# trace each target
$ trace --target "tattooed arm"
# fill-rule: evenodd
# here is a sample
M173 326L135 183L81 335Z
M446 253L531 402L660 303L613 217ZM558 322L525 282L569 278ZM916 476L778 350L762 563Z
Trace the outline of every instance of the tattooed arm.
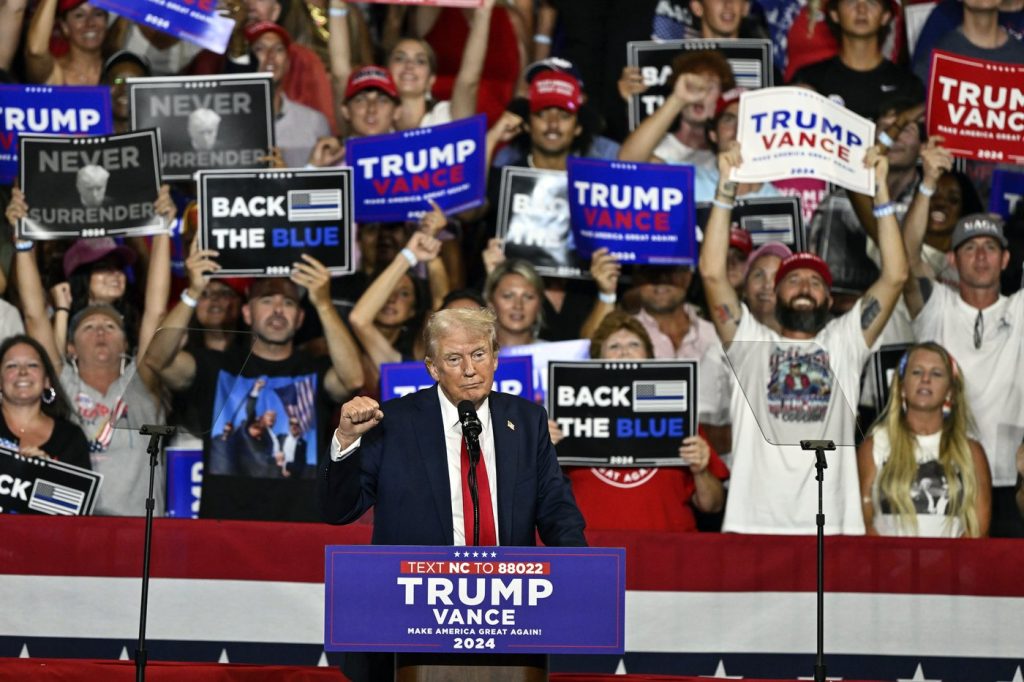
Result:
M704 233L704 238L699 261L699 269L709 308L719 337L724 347L728 349L735 335L741 315L739 297L727 278L727 258L731 212L731 206L735 200L736 183L729 181L730 171L739 165L741 161L738 142L734 142L719 153L718 164L720 175L714 203Z
M861 327L866 345L870 347L875 343L888 320L902 292L909 270L900 229L894 215L890 214L878 218L878 237L882 263L880 277L867 291L861 301ZM878 147L869 148L864 163L875 168L876 176L875 207L890 203L886 181L888 162Z

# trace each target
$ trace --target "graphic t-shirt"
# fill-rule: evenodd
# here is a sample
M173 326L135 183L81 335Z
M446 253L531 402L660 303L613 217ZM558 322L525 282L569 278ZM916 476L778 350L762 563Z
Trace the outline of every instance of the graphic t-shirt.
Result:
M949 497L948 482L938 458L942 432L915 437L915 458L918 465L916 476L911 486L911 496L917 516L917 532L910 526L901 522L899 516L893 512L892 505L879 488L880 474L891 453L891 446L887 431L883 428L873 432L873 457L877 471L872 492L874 511L874 526L880 535L932 537L960 537L963 532L959 519L949 516Z
M246 362L240 355L202 349L195 352L196 376L188 395L199 404L200 413L208 416L205 425L209 430L204 436L204 478L200 517L211 518L317 521L319 517L315 503L315 476L320 453L329 441L329 412L333 405L323 390L323 380L330 363L329 357L314 358L296 351L287 361L268 361L251 354Z
M811 534L816 532L817 494L814 452L803 451L796 443L805 439L831 439L837 444L837 450L825 452L828 464L824 479L825 533L864 534L854 442L855 418L853 407L857 404L860 372L869 354L860 326L861 304L859 300L848 313L828 323L813 339L802 343L786 339L758 322L745 306L734 339L727 352L741 389L733 391L731 410L733 417L733 456L730 487L722 531L775 534Z

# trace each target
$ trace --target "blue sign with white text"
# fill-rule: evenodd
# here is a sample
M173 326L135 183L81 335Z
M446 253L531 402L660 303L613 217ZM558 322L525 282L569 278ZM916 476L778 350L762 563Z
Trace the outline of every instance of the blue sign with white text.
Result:
M486 192L485 116L478 115L445 125L408 130L393 134L348 139L346 143L346 162L354 171L355 219L360 222L391 222L417 219L432 209L427 199L434 201L448 215L481 205Z
M224 54L235 25L234 19L217 14L217 0L93 0L92 4L129 19L140 25L155 29L220 54Z
M688 165L643 164L570 157L567 163L571 222L577 253L583 258L589 258L594 250L606 246L622 263L668 265L694 265L697 258L695 222L694 169Z
M625 549L615 548L511 547L327 546L326 551L325 649L329 651L371 651L485 654L500 653L622 654L624 650Z
M434 381L422 362L382 363L380 371L380 395L382 401L394 399L434 385ZM495 374L493 390L530 399L533 389L533 378L532 359L528 356L520 357L501 357Z
M111 133L113 129L110 90L105 87L0 85L0 184L11 184L17 179L19 167L19 133L75 135L98 135Z
M1024 172L1016 172L998 168L993 171L991 188L989 196L989 211L999 214L1005 219L1009 219L1014 212L1019 210L1021 199L1024 195Z

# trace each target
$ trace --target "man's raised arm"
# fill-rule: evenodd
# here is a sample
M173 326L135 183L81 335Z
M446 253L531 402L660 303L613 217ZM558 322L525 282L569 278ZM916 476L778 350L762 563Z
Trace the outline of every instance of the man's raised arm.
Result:
M873 346L886 324L902 292L908 277L909 269L899 225L895 217L895 208L890 200L887 183L888 162L881 147L875 146L866 151L865 166L874 167L876 188L873 213L878 222L878 244L881 256L881 274L874 284L866 291L861 301L861 328L867 347Z
M728 348L734 338L742 312L738 295L728 280L727 265L730 221L736 190L736 183L729 180L730 172L741 163L739 144L735 141L718 154L719 181L709 218L704 230L704 238L699 261L699 268L709 310L719 337L724 347Z

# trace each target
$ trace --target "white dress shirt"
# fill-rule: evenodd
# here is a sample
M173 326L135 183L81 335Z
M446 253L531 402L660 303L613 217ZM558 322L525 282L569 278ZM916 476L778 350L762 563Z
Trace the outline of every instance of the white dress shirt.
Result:
M463 508L461 450L462 430L457 408L447 399L438 385L436 390L440 404L445 435L454 535L454 545L466 545L465 520ZM482 431L479 439L483 463L486 467L496 536L500 537L498 522L497 507L496 465L494 439L489 408L489 399L485 399L477 412L482 427ZM360 447L361 437L342 451L335 435L331 440L330 455L332 461L340 461Z

